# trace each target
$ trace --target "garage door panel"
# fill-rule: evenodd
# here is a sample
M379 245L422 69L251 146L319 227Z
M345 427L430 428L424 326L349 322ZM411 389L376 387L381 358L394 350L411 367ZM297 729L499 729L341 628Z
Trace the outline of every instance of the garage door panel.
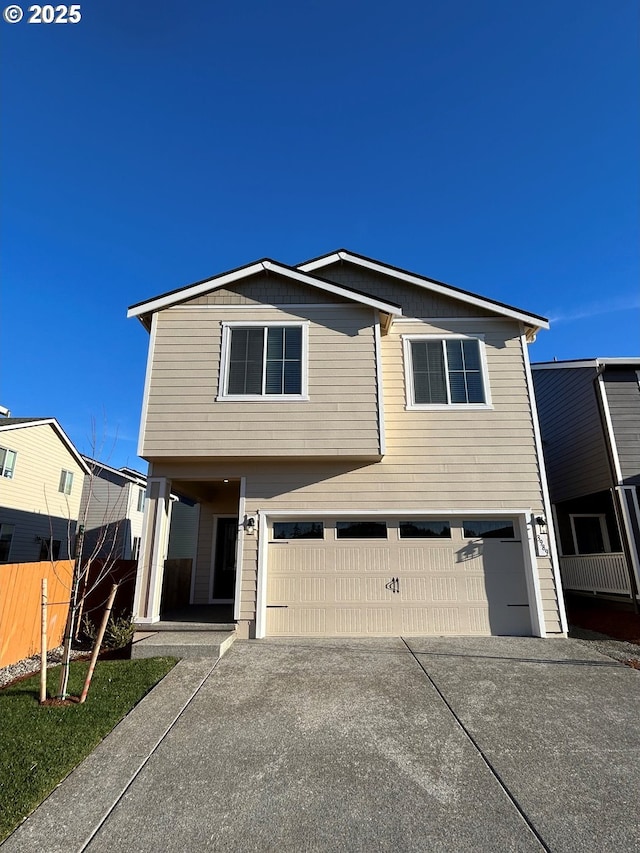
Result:
M362 601L362 581L358 578L337 577L335 583L335 599L337 603L346 602L358 602Z
M450 547L435 548L423 547L411 547L401 544L397 552L396 563L398 570L402 572L435 572L450 571L454 564Z
M267 609L267 633L271 635L450 635L531 634L531 628L522 543L516 540L462 539L462 523L451 523L452 539L404 540L398 537L398 525L388 521L389 539L382 541L334 540L330 522L325 523L326 538L325 542L294 541L271 543L269 547L267 579L267 603L272 606Z

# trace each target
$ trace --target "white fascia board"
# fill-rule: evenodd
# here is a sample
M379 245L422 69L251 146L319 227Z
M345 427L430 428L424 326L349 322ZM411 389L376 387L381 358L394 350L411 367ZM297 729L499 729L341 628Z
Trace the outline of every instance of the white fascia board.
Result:
M631 358L614 357L610 358L597 358L596 361L598 365L611 366L628 366L634 368L640 367L640 358Z
M494 517L505 517L526 516L530 515L532 511L531 507L506 509L470 508L455 509L438 507L434 508L427 507L419 510L413 509L392 509L360 510L354 511L349 509L335 510L267 510L263 511L267 518L289 518L294 519L306 517L327 518L369 518L384 516L389 518L406 517L410 518L433 517L460 517L464 516L489 518Z
M239 270L195 284L129 308L127 314L128 318L139 317L200 296L264 271L272 272L300 283L338 295L353 301L372 306L383 312L394 315L401 315L402 311L400 307L365 295L357 293L333 283L324 281L270 261L262 261Z
M406 272L390 268L382 264L341 251L333 255L300 265L299 269L306 271L318 269L340 260L355 264L380 274L403 281L428 291L437 293L477 307L521 321L538 328L549 329L548 321L511 308L499 305L491 301L475 295L466 293L429 279L419 277Z
M83 458L74 446L60 425L55 418L48 418L24 422L17 424L0 425L0 431L6 431L28 427L50 425L71 454L82 469L85 474L89 474L90 471Z
M337 262L341 260L340 253L332 253L331 255L325 256L299 265L298 268L305 272L311 272Z
M531 366L532 370L568 369L591 368L597 368L600 366L614 366L623 367L627 366L633 369L640 367L640 358L625 358L619 357L606 358L599 358L583 360L533 363Z
M208 292L212 291L241 279L258 273L264 270L264 264L260 262L218 277L215 277L164 295L139 304L128 309L126 318L137 317L157 311L187 299L191 299Z

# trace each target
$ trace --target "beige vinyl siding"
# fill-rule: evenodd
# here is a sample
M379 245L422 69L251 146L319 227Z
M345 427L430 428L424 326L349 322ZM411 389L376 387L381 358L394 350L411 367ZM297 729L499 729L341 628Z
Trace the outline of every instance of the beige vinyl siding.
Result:
M640 382L636 370L615 368L607 366L604 373L605 387L623 481L627 484L640 484Z
M15 528L9 559L16 562L39 560L40 544L35 537L61 540L60 559L66 558L68 540L73 546L85 473L49 423L7 430L0 432L0 446L16 451L17 455L13 479L0 478L0 523L14 524ZM58 491L62 469L74 473L71 494L67 496Z
M304 313L309 319L309 401L216 401L219 389L222 321L302 321L301 316L291 311L263 308L249 312L241 308L175 308L159 313L145 431L144 454L151 457L166 455L203 456L350 456L374 457L379 454L379 441L373 309L351 304L311 306Z
M594 367L574 368L533 369L533 377L550 492L552 503L558 503L576 497L608 489L611 485L611 475L598 401L594 384L596 373Z

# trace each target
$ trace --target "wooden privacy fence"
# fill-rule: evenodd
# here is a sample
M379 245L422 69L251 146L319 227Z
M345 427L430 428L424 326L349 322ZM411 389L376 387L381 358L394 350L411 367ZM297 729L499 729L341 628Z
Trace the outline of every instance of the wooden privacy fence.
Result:
M74 561L65 561L10 564L0 564L0 667L4 667L37 653L40 649L41 627L41 580L46 577L48 584L48 622L49 648L55 648L62 643L69 605L70 591Z

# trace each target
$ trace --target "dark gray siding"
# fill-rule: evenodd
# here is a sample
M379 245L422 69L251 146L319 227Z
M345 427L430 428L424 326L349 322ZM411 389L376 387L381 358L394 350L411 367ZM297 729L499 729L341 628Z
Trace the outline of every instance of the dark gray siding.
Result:
M604 373L605 386L624 484L640 484L640 386L637 373L632 369L607 366Z
M532 370L551 499L554 503L605 490L612 485L610 469L595 386L596 371L594 367L560 369Z

